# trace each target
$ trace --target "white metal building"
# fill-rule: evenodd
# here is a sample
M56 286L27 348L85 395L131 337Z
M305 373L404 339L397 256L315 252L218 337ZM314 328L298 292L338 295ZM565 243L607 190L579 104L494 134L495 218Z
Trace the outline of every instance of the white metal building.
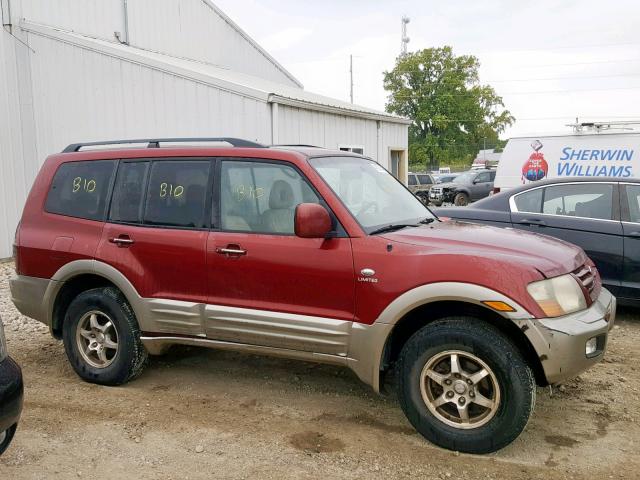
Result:
M233 136L270 144L308 144L331 148L353 149L371 157L406 182L409 120L305 91L299 81L208 0L0 0L3 28L0 33L0 258L10 256L13 233L29 188L44 158L74 142L125 138L193 136Z

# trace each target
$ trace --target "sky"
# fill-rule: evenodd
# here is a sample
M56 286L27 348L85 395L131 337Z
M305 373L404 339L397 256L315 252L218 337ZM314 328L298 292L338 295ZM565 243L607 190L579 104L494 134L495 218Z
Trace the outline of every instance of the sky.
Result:
M216 4L302 83L306 90L349 101L349 55L353 55L354 85L354 102L384 111L386 94L382 86L382 72L392 69L401 47L401 17L408 15L409 51L451 45L455 54L473 54L480 60L480 83L491 85L503 99L506 107L516 119L516 123L502 134L502 138L531 134L570 132L566 124L581 121L621 121L640 120L640 37L637 32L640 15L640 1L636 0L554 0L453 0L445 1L418 0L213 0Z

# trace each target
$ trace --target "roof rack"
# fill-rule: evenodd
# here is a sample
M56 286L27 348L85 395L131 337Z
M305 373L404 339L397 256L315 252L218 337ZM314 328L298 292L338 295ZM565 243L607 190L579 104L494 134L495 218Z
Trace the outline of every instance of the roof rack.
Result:
M161 143L184 143L207 142L226 142L234 147L245 148L266 148L264 145L254 142L242 139L227 137L219 137L211 138L203 137L201 138L196 137L192 138L166 138L144 139L122 140L91 142L71 144L64 149L62 153L78 152L85 147L114 145L137 144L147 143L147 148L159 148Z
M323 148L316 145L304 144L276 144L271 146L276 147L291 147L310 148Z

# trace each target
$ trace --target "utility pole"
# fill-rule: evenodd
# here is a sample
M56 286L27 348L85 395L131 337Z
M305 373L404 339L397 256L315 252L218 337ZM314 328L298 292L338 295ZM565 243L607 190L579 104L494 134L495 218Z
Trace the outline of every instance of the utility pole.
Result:
M407 35L407 24L410 23L410 18L405 15L405 16L402 17L402 26L401 49L401 56L405 56L407 53L407 44L409 43L410 39Z
M352 105L354 103L353 92L353 85L354 87L353 78L353 56L351 53L350 58L350 101Z

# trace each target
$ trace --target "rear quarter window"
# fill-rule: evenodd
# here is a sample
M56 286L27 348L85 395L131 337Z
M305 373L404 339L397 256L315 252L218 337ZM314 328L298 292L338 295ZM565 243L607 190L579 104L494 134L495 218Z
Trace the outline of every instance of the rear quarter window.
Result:
M104 220L108 195L115 167L115 160L101 160L99 161L75 162L64 163L58 168L51 185L45 205L45 212L99 221Z
M538 188L533 190L515 195L514 198L514 202L519 212L541 213L542 200L543 188Z

